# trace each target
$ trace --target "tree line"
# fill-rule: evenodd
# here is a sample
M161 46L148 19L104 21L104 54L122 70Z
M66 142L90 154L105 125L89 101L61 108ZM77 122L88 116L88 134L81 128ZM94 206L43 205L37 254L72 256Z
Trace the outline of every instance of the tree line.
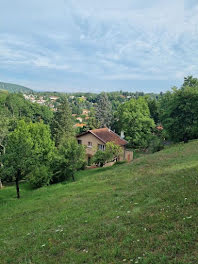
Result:
M57 112L53 113L47 106L41 106L25 100L21 94L10 94L6 92L0 92L0 179L3 181L15 181L17 190L18 197L20 196L19 187L19 181L26 178L34 188L70 179L75 180L75 171L86 166L85 153L85 148L77 143L76 138L76 133L82 132L92 129L103 127L108 127L119 134L124 134L125 138L128 142L128 147L135 149L151 150L152 152L161 150L164 146L166 142L180 142L198 138L198 79L188 75L180 88L173 87L172 90L158 95L140 95L131 97L128 101L116 100L113 102L112 98L122 98L115 93L110 95L106 93L102 93L94 97L95 103L90 109L89 118L86 127L78 131L74 130L72 115L72 102L68 101L68 96L61 95L57 109ZM93 160L94 163L103 166L106 162L115 158L121 150L110 144L104 152L98 150Z

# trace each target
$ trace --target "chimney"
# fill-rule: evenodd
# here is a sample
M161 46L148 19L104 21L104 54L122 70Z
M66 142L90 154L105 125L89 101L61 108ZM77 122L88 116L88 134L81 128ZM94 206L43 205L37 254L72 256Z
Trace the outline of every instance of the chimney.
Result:
M123 139L124 139L125 135L124 136L124 131L121 131L121 133L120 138Z

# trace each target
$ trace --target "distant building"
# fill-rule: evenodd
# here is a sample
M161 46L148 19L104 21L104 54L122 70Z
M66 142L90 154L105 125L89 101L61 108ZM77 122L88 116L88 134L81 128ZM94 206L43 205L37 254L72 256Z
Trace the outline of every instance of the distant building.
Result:
M163 130L163 126L161 125L160 125L155 128L158 130Z
M75 119L82 123L82 121L83 121L81 117L78 117Z
M82 115L89 116L87 115L91 112L89 110L85 109L83 109Z
M50 96L49 99L53 101L55 101L60 98L57 96Z

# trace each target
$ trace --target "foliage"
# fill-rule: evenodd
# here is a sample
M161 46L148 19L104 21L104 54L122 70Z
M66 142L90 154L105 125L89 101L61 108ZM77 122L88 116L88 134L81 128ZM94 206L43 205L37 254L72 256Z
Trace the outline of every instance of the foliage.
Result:
M111 155L113 159L118 159L118 158L122 153L123 155L123 149L118 145L113 142L107 142L105 150L105 152L109 153L109 155Z
M131 100L120 105L116 114L117 122L117 127L120 130L116 132L120 133L122 129L123 130L125 134L126 139L130 144L132 147L139 148L144 148L148 147L151 138L152 132L153 127L154 129L154 122L150 115L148 104L145 98L141 97L137 98L139 99L131 99Z
M157 100L155 99L157 98L146 97L146 98L148 105L150 113L151 118L154 120L155 124L158 124L159 122L159 104Z
M63 138L70 137L74 135L73 121L72 116L71 110L67 99L66 97L63 97L59 106L58 107L57 112L55 113L52 125L52 134L55 141L56 146L58 146Z
M89 117L86 128L88 129L86 130L90 130L100 128L100 123L98 119L96 117L96 113L94 108L91 108L90 111Z
M3 165L4 163L3 170L4 180L8 181L15 180L16 184L17 194L18 199L20 197L19 190L19 181L35 170L38 166L45 166L49 167L53 156L54 145L50 137L50 132L49 127L41 123L35 123L37 124L30 123L26 123L23 121L19 121L18 125L14 131L9 134L7 142L6 151L2 157ZM38 174L38 173L34 175L34 180Z
M110 154L106 152L101 150L97 150L97 151L94 156L93 159L93 163L94 163L99 166L102 167L106 164L105 163L112 157L109 155Z
M52 178L52 172L49 167L47 167L43 165L39 165L39 166L34 168L27 176L28 181L32 187L37 188L44 186L49 185Z
M108 142L104 151L100 150L98 150L95 154L93 158L93 162L99 166L102 167L106 164L105 163L115 160L117 160L120 155L121 155L123 151L121 147L112 142Z
M187 76L189 77L184 77L184 82L182 86L182 88L187 87L198 87L198 79L197 78L193 78L193 76Z
M198 86L193 86L193 85L186 86L185 83L189 84L189 80L186 80L183 85L181 89L177 89L175 88L170 92L165 93L160 100L160 117L161 121L171 140L178 142L180 141L198 138ZM195 82L196 85L198 84ZM194 84L194 78L193 81Z
M22 94L13 94L2 92L0 92L0 112L2 111L8 118L12 118L14 120L26 119L28 121L37 122L43 120L45 124L50 124L51 121L53 117L53 112L46 106L41 106L35 103L32 103L24 98Z
M19 85L9 83L1 82L0 83L0 90L4 90L14 93L32 93L33 91L29 88Z
M58 148L57 153L53 162L54 174L52 180L53 183L67 180L71 177L74 181L74 174L76 170L80 169L84 166L85 162L85 150L83 145L79 145L76 140L76 138L71 138L63 137L60 143Z
M160 151L160 150L164 149L164 142L163 138L160 137L156 135L153 135L153 136L149 145L149 151L153 153L156 152Z
M96 115L96 119L100 125L100 127L110 127L112 120L112 106L110 102L106 93L102 93L98 96L97 100Z

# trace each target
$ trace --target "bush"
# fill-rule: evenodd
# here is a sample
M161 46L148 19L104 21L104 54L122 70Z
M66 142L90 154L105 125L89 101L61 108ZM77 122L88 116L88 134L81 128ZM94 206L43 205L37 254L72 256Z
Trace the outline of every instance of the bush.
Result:
M93 158L93 162L98 166L103 167L107 161L108 159L107 153L104 151L98 150L95 154Z
M44 186L49 185L50 181L52 177L52 174L49 168L45 166L39 166L41 167L36 167L32 172L28 174L28 180L31 185L35 188L38 188Z
M93 158L93 162L98 166L102 167L106 164L105 163L115 160L121 155L123 151L121 147L112 142L108 142L106 145L106 147L105 151L98 150L95 154Z
M164 149L164 144L163 139L157 136L154 136L149 146L149 151L153 153L156 152L160 151L160 150Z
M85 164L85 150L84 146L78 144L75 138L66 138L66 137L61 140L61 144L59 146L57 150L57 152L54 158L52 166L53 168L53 172L52 183L55 183L67 180L71 177L74 181L75 180L74 175L77 170L82 169L84 168Z

